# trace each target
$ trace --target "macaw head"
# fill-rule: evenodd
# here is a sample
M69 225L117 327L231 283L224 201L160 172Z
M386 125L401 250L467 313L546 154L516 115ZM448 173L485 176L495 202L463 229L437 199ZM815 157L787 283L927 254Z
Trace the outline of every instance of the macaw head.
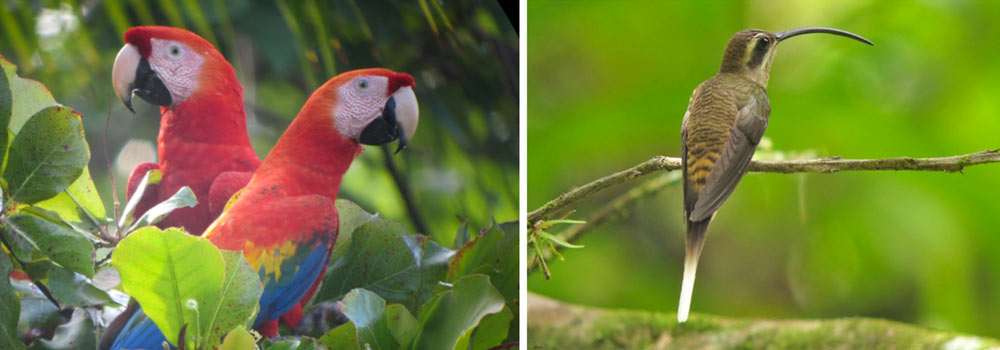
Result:
M112 71L112 80L115 93L132 112L131 100L133 93L150 103L168 108L179 104L200 91L215 86L231 86L242 99L242 89L236 80L234 69L210 43L196 34L179 28L156 26L131 27L124 35L125 44L116 57ZM220 91L225 89L214 89Z
M399 143L396 152L402 150L415 133L418 122L418 105L413 89L415 85L413 77L405 73L398 73L382 68L372 68L351 71L340 74L330 80L314 92L307 103L307 108L319 108L329 114L337 131L345 137L367 145L383 145L398 139Z

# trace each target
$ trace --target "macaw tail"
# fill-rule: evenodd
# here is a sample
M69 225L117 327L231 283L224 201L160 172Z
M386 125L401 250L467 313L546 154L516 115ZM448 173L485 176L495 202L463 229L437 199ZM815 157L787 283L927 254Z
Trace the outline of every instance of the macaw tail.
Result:
M711 217L700 221L687 221L686 245L682 286L677 314L678 322L682 323L686 321L688 317L699 258L704 244L707 230Z

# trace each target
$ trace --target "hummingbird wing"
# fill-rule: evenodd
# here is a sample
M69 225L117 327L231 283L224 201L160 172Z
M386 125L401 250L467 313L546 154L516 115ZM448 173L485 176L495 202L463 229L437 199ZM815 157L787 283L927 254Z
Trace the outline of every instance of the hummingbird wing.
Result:
M699 192L697 199L689 213L689 221L700 221L710 217L731 194L746 171L755 150L767 126L770 109L764 91L761 87L757 93L751 94L748 100L738 111L728 139L719 158L708 175L705 185Z

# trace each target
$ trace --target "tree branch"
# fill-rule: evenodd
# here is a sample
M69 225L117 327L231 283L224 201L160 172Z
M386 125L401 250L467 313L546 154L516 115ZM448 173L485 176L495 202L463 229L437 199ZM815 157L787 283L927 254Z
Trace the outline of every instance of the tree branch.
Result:
M781 173L833 173L843 171L862 171L903 170L919 171L960 172L967 166L1000 162L1000 148L968 154L935 158L916 158L904 157L877 159L845 159L838 157L804 160L778 161L753 161L749 166L749 171L754 172ZM678 170L681 165L681 158L657 156L634 167L604 177L574 189L561 195L528 214L527 224L529 227L538 221L548 219L581 199L616 185L635 181L651 173L662 170Z
M676 315L633 310L609 310L564 304L529 292L527 300L528 315L527 320L527 349L812 349L980 349L1000 345L999 340L929 329L887 320L866 318L847 318L820 320L789 320L743 319L694 314L686 323L677 324Z

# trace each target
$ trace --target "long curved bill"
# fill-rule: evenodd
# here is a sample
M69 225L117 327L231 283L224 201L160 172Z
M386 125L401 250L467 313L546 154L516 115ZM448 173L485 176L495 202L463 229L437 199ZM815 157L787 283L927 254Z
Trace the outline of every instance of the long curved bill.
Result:
M824 33L847 37L873 46L875 45L869 40L859 35L847 31L834 28L824 27L806 27L804 28L793 29L775 33L775 34L779 42L792 37L805 34L818 33Z

